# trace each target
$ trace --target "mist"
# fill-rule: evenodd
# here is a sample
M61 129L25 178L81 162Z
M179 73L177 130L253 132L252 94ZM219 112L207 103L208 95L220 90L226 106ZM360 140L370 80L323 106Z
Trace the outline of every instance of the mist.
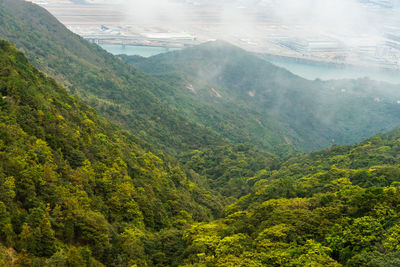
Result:
M385 16L387 12L376 12L377 8L368 8L357 0L241 0L227 1L223 0L209 1L148 0L144 1L138 0L124 0L123 7L126 11L126 20L136 24L150 25L154 24L163 27L168 27L184 31L198 31L210 38L221 39L234 37L258 39L275 34L279 34L286 30L287 34L294 36L307 36L322 35L331 36L350 46L358 45L360 39L369 40L369 45L377 44L382 41L383 26L391 23L392 16ZM275 31L266 25L266 22L278 25ZM398 13L397 8L390 11ZM206 33L201 31L206 29L210 30Z

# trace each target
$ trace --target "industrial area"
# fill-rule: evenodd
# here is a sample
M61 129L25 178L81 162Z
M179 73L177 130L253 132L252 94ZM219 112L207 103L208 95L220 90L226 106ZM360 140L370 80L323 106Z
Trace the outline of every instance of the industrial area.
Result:
M223 39L248 50L264 54L284 56L304 60L377 67L400 70L400 17L392 14L400 11L399 0L358 0L359 5L373 25L380 24L379 29L374 32L369 32L364 28L346 31L346 24L338 31L327 31L315 25L306 24L301 21L283 19L273 12L269 13L268 10L276 10L275 5L280 5L278 0L252 1L255 3L245 5L238 1L227 12L224 5L218 5L208 1L180 0L169 1L163 0L164 5L155 8L154 15L147 19L146 13L142 16L134 7L127 7L117 1L112 4L97 0L30 0L45 8L72 31L93 42L100 44L133 45L178 48L199 44L210 40ZM166 2L173 2L173 10L167 10Z

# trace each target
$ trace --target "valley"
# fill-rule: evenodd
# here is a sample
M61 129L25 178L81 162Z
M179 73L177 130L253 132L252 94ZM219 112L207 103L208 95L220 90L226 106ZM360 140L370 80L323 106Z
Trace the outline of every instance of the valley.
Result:
M82 23L106 22L119 24L120 11L103 9L105 1L42 1L0 0L0 266L70 267L195 266L231 267L293 266L400 266L400 91L395 72L385 72L386 78L358 76L357 69L329 69L332 65L291 65L292 61L278 62L228 41L212 40L186 45L174 45L166 52L161 41L157 47L124 47L111 53L73 32L51 14L57 10L59 17L71 19L71 13L62 15L64 5L76 6ZM398 7L390 1L361 1L362 5L381 10ZM194 8L197 1L184 1ZM82 14L93 12L82 21ZM286 58L283 52L277 59Z

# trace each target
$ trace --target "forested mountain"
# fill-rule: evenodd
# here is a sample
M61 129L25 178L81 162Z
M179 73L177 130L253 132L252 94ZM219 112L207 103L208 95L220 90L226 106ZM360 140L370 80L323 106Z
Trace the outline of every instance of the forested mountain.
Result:
M219 214L224 200L214 192L204 189L209 184L201 185L189 180L174 160L159 151L154 151L143 141L98 118L94 110L68 94L66 90L37 70L9 43L2 41L0 47L0 265L9 266L180 266L398 266L400 261L400 212L398 208L400 201L400 129L371 138L356 146L335 146L323 151L292 157L282 164L275 158L246 144L193 152L183 157L186 167L193 170L192 177L208 177L212 181L209 186L231 190L216 183L226 184L229 177L243 178L250 193L225 207L225 215L219 219L213 216Z
M198 108L192 115L218 132L223 133L228 130L227 138L236 141L245 136L248 141L268 149L271 144L288 143L303 151L319 149L335 144L353 144L382 131L388 131L398 126L400 122L400 105L396 102L400 99L399 86L376 82L366 79L334 81L309 81L294 75L286 70L275 66L251 53L221 41L216 41L178 51L157 55L146 59L135 56L119 56L124 60L147 73L152 74L174 86L180 86L180 90L188 96L192 104ZM198 110L208 104L208 113L200 114ZM183 98L181 102L189 100Z
M94 110L68 94L66 90L30 65L24 56L8 43L1 40L0 46L0 237L2 244L0 248L0 266L32 266L101 266L100 262L109 266L144 266L150 262L168 265L175 261L173 253L179 253L179 229L192 222L210 220L221 213L223 201L218 196L202 189L188 179L182 169L173 159L159 151L152 151L146 143L126 132L98 118Z
M400 266L400 129L376 136L353 146L333 146L325 150L293 156L295 149L307 151L334 143L348 143L400 125L398 87L365 79L322 82L304 80L247 52L223 42L215 42L146 59L138 57L120 57L149 74L143 73L69 31L42 8L21 0L0 0L0 37L12 41L22 52L6 41L0 42L0 266L116 266ZM114 123L98 117L97 112Z

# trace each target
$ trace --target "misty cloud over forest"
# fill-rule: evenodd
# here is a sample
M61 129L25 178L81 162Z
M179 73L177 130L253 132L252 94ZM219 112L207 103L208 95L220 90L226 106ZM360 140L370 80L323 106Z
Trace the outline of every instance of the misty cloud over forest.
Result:
M191 1L153 0L121 0L122 6L127 12L127 20L137 23L162 23L169 26L187 26L191 24L209 23L211 15L216 25L222 29L218 32L225 32L229 34L244 34L248 37L267 34L259 30L259 23L266 19L278 22L284 25L301 27L311 34L319 34L334 35L349 45L357 41L350 38L352 36L368 36L372 43L380 41L383 26L391 23L392 16L385 16L386 12L398 13L398 9L393 9L376 12L377 8L369 7L357 0L245 0L227 1L223 0L209 1L195 0ZM213 36L217 39L221 36Z

